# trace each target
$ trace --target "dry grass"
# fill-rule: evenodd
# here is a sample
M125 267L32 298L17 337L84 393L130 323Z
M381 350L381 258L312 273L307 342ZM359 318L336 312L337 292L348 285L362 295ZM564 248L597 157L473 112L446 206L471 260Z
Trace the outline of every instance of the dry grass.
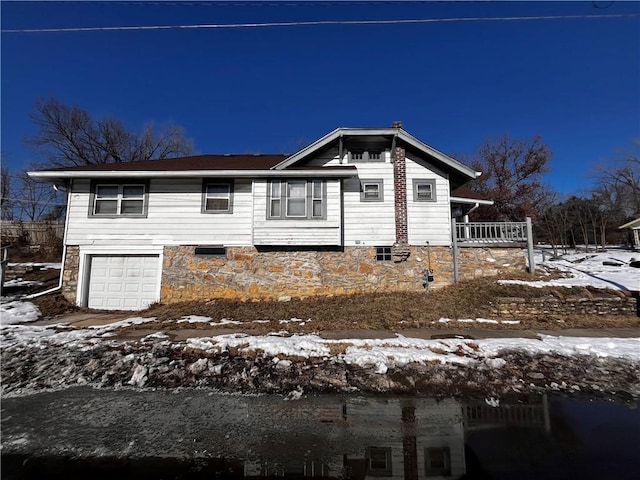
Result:
M255 333L262 333L283 330L293 333L317 331L368 329L400 330L410 328L436 328L445 330L470 328L509 329L541 329L550 330L572 328L639 327L639 318L630 316L596 315L541 316L517 317L520 323L515 325L484 323L460 323L455 320L473 318L497 318L492 312L492 303L498 297L512 297L529 298L552 296L561 299L568 295L589 296L593 294L602 294L602 290L592 288L534 287L499 284L496 279L477 279L470 281L465 281L436 290L414 293L383 293L297 299L286 302L268 301L246 302L219 299L214 300L152 305L149 309L135 314L150 317L156 317L156 322L128 327L127 330L144 329L157 329L167 331L183 329L210 330L225 328ZM79 309L68 303L59 293L34 299L44 316L52 316ZM186 315L198 315L210 317L214 323L224 319L241 321L242 325L223 325L215 328L208 323L176 323ZM295 322L279 323L292 318L300 318L305 324ZM448 323L438 323L442 317L453 319ZM336 346L337 351L345 347Z
M568 289L561 287L534 288L521 285L500 285L496 279L477 279L422 293L386 293L294 299L288 302L263 301L259 302L242 302L227 300L214 300L151 306L143 315L155 316L160 323L178 319L186 315L199 315L210 317L215 323L224 318L241 321L242 325L225 325L242 331L259 332L283 330L294 333L299 332L356 329L383 329L430 328L455 329L466 328L519 329L535 328L554 329L570 328L635 327L639 325L638 318L634 317L593 315L589 316L564 316L561 323L557 318L540 317L518 318L522 322L518 325L473 323L463 324L454 320L480 317L493 318L492 303L496 297L511 297L530 298L551 296L562 299L569 294L589 297L593 293L603 292L589 287ZM212 329L208 323L178 324L171 322L171 328ZM281 324L279 320L298 318L305 322L304 327L294 322ZM439 319L445 317L455 321L447 323L438 323ZM253 323L265 320L269 323ZM165 330L170 324L163 323Z

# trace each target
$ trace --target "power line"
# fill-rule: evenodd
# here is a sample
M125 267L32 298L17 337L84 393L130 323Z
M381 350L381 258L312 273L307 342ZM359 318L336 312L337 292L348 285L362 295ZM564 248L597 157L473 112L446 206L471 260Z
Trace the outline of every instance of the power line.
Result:
M509 21L559 20L564 19L603 19L639 17L640 13L630 13L626 14L567 15L529 16L505 17L463 17L416 19L380 20L336 20L314 21L280 22L250 23L216 24L159 25L141 26L83 27L48 28L26 29L14 29L2 30L2 33L48 33L71 32L110 31L157 30L184 29L219 29L242 28L288 27L297 26L359 25L423 24L445 22Z
M438 1L430 0L343 0L322 1L324 0L310 1L301 0L295 1L276 0L266 1L243 1L239 0L233 1L148 1L144 0L130 1L110 0L112 1L76 0L65 2L73 4L83 4L116 6L154 6L203 7L201 6L212 7L319 7L356 6L391 5L395 6L400 5L421 5L439 3Z

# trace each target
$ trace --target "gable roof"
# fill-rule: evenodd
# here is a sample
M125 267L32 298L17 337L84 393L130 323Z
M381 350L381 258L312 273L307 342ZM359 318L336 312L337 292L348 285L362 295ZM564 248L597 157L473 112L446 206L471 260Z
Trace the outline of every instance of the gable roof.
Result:
M383 137L387 139L399 141L412 149L429 157L448 173L456 178L456 183L460 185L478 177L481 173L476 171L447 155L424 143L400 127L382 128L351 128L339 127L289 157L272 168L280 170L288 168L316 153L325 149L345 138L364 137Z
M458 187L481 175L469 167L413 137L401 127L381 128L341 128L336 129L292 155L278 154L241 154L201 155L157 160L65 167L27 173L33 178L59 183L71 178L128 178L139 177L152 178L212 176L221 177L280 177L284 175L292 177L315 176L342 178L358 175L355 165L344 165L325 167L311 167L303 165L307 159L339 143L344 139L365 138L389 141L393 146L397 142L406 148L415 152L443 170L448 175L452 188Z
M211 176L220 177L252 178L261 177L282 177L285 172L279 171L273 168L287 158L286 154L226 154L222 155L203 155L131 162L100 164L56 168L42 171L28 172L31 177L55 183L64 183L66 179L81 178L134 178L205 177ZM357 169L353 166L334 166L330 167L301 167L285 171L286 175L292 177L326 177L343 178L357 175Z
M215 154L211 155L201 155L130 162L95 164L70 167L64 167L51 169L48 171L74 171L79 172L108 171L163 171L220 170L269 169L289 157L285 154Z

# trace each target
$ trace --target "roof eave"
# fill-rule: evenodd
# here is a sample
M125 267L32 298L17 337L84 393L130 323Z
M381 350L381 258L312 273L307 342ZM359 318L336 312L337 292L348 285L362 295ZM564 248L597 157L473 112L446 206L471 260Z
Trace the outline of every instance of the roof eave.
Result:
M489 205L493 205L495 201L491 200L476 199L470 198L460 197L456 197L452 196L451 198L450 196L450 202L453 203L470 204Z
M69 179L134 178L183 178L206 177L233 178L289 177L298 178L347 178L357 176L357 170L343 168L339 169L323 168L311 170L287 170L286 172L274 170L200 170L178 171L38 171L26 172L31 178L51 182L62 182Z
M640 228L640 218L635 219L625 224L618 227L618 229L632 228L632 229L636 228Z

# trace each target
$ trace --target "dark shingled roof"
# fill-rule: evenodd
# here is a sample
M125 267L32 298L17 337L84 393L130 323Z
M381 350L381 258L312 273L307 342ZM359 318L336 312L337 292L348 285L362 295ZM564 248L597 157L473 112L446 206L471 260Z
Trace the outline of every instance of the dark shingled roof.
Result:
M202 170L258 170L269 169L285 160L290 155L282 154L220 154L216 155L203 155L131 162L113 163L59 168L51 169L51 171L177 171Z
M455 197L471 199L476 200L491 200L483 195L474 191L469 188L465 186L462 186L455 189L451 192L451 196Z

